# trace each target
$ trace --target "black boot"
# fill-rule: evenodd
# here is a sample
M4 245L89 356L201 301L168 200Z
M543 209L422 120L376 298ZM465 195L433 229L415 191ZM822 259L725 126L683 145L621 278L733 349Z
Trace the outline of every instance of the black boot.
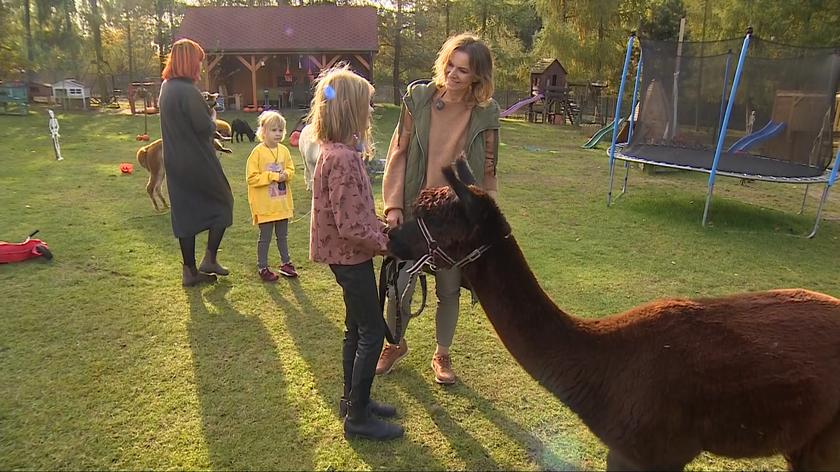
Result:
M184 265L182 271L182 285L185 287L190 287L205 283L212 283L216 281L216 275L201 273L195 267L191 267Z
M345 437L349 439L351 437L381 441L395 439L404 436L404 430L401 426L374 418L369 413L369 409L367 405L357 406L348 401L348 414L345 418L344 423L344 427Z
M388 418L395 417L397 413L396 408L390 405L383 403L379 403L371 399L368 404L368 411L372 414L384 418ZM339 413L342 418L346 416L348 412L348 400L345 398L341 398L339 405Z

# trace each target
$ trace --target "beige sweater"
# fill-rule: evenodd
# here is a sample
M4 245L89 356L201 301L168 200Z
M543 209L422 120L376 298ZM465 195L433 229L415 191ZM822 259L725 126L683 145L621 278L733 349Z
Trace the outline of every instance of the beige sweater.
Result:
M429 138L427 171L424 188L448 185L440 169L451 164L465 149L467 136L466 136L473 104L464 102L447 102L442 111L433 106ZM397 135L400 128L395 129L389 147L388 156L383 183L383 196L385 207L385 213L394 208L402 209L405 174L406 158L413 132L413 119L409 113L405 113L401 137ZM486 154L483 186L486 191L495 192L497 188L493 151L495 149L494 140L498 137L496 132L486 132L485 137Z

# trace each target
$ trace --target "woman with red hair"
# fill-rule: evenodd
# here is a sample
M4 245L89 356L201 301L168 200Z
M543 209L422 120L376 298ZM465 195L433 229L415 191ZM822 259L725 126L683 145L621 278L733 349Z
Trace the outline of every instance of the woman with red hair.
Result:
M185 287L216 280L216 275L229 275L229 270L218 263L217 252L226 229L232 223L233 197L229 183L213 148L212 141L216 128L215 122L216 112L207 105L196 85L200 77L201 65L205 55L200 45L190 39L181 39L174 43L163 72L159 104L160 108L161 135L163 140L164 160L171 206L171 221L174 235L178 238L183 259L182 283ZM209 229L206 251L201 264L196 268L195 235Z

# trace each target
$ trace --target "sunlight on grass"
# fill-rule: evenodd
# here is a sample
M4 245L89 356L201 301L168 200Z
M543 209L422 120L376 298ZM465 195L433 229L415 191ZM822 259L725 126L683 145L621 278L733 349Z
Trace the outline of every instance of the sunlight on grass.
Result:
M336 409L342 385L340 357L344 310L341 293L328 267L308 261L309 196L300 177L291 182L297 211L289 232L290 251L302 277L267 285L256 277L256 229L251 225L245 182L245 161L254 143L229 143L235 153L220 158L235 196L234 225L228 229L219 256L233 274L213 286L186 290L180 286L180 257L167 212L155 212L145 191L147 173L135 161L136 135L144 130L143 117L104 113L60 113L64 162L54 162L42 107L25 117L0 116L0 183L0 239L17 242L37 228L56 256L52 262L37 260L0 266L0 293L6 309L0 323L0 461L3 469L141 469L588 470L605 468L605 448L567 408L530 378L507 352L480 307L471 305L465 292L452 357L460 383L443 389L433 381L429 364L434 348L434 302L406 333L412 351L389 376L375 379L373 397L395 403L407 437L387 445L345 440ZM791 236L809 231L819 191L812 189L805 215L796 215L803 197L801 187L721 179L717 185L710 228L699 226L705 194L705 176L685 173L647 174L631 167L628 194L606 208L607 160L604 150L580 150L587 137L583 130L503 120L499 165L499 202L532 269L548 295L566 312L585 317L606 316L657 298L709 296L782 287L806 287L837 296L837 242L840 237L840 198L836 189L825 208L827 219L813 241ZM737 461L705 454L690 464L689 470L783 470L781 457ZM383 158L400 109L391 105L377 105L373 122L378 158ZM149 116L148 127L153 139L159 134L159 117ZM222 119L243 118L255 126L253 114L224 113ZM133 175L119 175L120 162L134 163ZM381 211L381 178L376 178L373 189ZM298 175L302 177L302 162L293 149ZM270 263L277 264L278 254L272 248ZM286 117L293 124L300 111Z

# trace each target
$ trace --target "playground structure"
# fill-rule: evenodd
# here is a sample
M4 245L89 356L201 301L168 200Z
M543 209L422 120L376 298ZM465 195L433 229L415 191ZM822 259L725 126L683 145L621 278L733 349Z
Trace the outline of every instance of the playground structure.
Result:
M19 82L13 82L11 83L0 83L0 114L15 115L27 115L29 109L27 87L25 83Z
M600 141L609 136L611 136L613 128L618 125L620 131L617 137L618 143L625 142L628 138L629 124L627 118L620 118L618 122L612 121L608 122L608 124L595 132L588 141L580 147L584 149L594 149Z
M816 212L816 221L808 237L815 236L829 190L837 178L840 152L832 167L832 129L836 114L835 99L840 79L840 54L833 49L794 47L756 38L750 29L742 40L695 43L685 42L674 43L640 39L631 109L639 102L638 123L630 122L627 146L618 145L618 125L624 93L637 39L633 34L628 40L609 153L610 176L607 204L611 204L616 159L625 161L625 177L620 196L626 191L628 162L708 173L709 178L702 224L706 225L717 175L772 182L806 184L805 195L810 184L825 184ZM762 124L758 131L752 132L753 123Z
M526 116L529 122L555 123L560 116L564 123L567 119L570 124L575 124L578 111L576 106L569 96L566 79L566 71L557 59L543 59L531 68L530 82L531 94L500 113L501 118L512 115L527 106Z
M133 82L129 84L127 93L128 97L129 107L132 114L154 114L158 113L158 105L157 101L159 96L160 84L156 81L146 81L142 82ZM142 100L143 106L139 110L135 103L138 99Z
M607 82L585 82L573 83L568 83L569 95L571 101L577 105L578 110L576 122L580 124L599 124L606 127L612 119L612 114L615 107L615 97L606 93L607 89Z
M67 78L52 85L53 102L61 105L64 110L68 110L72 108L74 102L78 101L82 110L87 110L91 97L91 92L90 88L73 78Z

